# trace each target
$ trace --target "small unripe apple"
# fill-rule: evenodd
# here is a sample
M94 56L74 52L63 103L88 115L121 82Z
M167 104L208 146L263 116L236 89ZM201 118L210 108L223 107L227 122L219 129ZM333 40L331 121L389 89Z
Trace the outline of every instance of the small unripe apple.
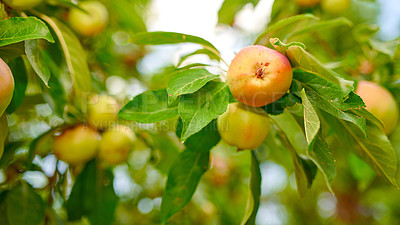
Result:
M377 118L381 120L384 126L384 131L388 136L396 126L399 118L399 111L398 106L394 98L388 90L377 84L372 82L364 81L360 81L357 88L356 92L363 100L366 106L366 109L376 116Z
M258 107L266 105L275 101L283 96L287 92L291 85L292 79L292 68L290 63L286 56L275 50L259 45L252 45L244 48L238 52L230 64L227 75L227 82L233 96L239 101L247 105Z
M108 20L108 12L106 8L102 3L95 1L85 1L78 4L78 6L87 11L89 13L86 13L76 8L72 8L69 15L69 23L72 28L78 33L84 36L93 36L102 32L107 24Z
M267 113L262 109L249 106L245 105L241 103L231 103L228 107L226 112L219 116L217 124L218 130L221 137L225 142L232 146L235 146L239 149L254 149L261 145L267 136L269 132L270 126L270 121Z
M133 144L136 138L134 133L129 127L121 125L117 125L112 127L103 133L100 145L98 157L110 165L114 165L122 163L126 161L133 146Z
M311 7L317 5L319 3L320 3L321 0L295 0L298 5L300 6L307 7Z
M14 89L14 79L11 71L7 64L0 58L0 116L3 114L7 107L10 103L13 95Z
M321 5L323 10L326 12L330 14L337 15L342 13L349 9L351 2L351 0L322 0Z
M5 3L12 8L19 10L28 10L33 8L40 4L44 0L4 0Z
M111 126L116 121L120 107L117 101L113 97L106 95L93 95L89 100L87 107L87 122L92 126L98 129L104 129Z
M77 125L77 126L64 130L60 135L55 137L54 141L53 146L54 153L58 159L62 160L70 164L76 165L85 163L89 161L95 157L99 146L100 138L100 134L94 129L90 127L83 125Z

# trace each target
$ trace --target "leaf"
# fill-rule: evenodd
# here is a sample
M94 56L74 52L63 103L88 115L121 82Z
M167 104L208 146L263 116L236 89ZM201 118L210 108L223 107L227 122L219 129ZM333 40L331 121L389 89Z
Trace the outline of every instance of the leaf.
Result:
M23 60L22 57L19 57L9 61L8 65L10 68L14 77L14 90L13 94L12 99L6 110L7 113L10 114L14 112L22 103L22 102L25 97L25 93L27 86L28 81L26 68Z
M206 55L212 60L218 60L218 61L222 60L222 58L214 52L208 49L197 49L199 50L195 50L195 51L181 57L181 58L177 65L179 66L187 59L192 56L202 54Z
M134 120L140 123L152 123L168 119L174 117L178 115L178 107L175 105L168 105L168 95L166 89L161 89L159 90L151 91L147 91L137 96L132 100L125 105L120 111L118 115L122 118L126 120Z
M107 185L97 192L97 202L96 207L93 211L89 216L89 220L91 224L102 225L109 225L113 224L114 219L114 215L118 200L118 198L115 193L113 187L112 183L108 185Z
M211 123L196 134L190 137L187 141L187 149L180 154L170 169L166 186L162 199L161 210L162 223L165 223L173 215L181 210L191 199L195 191L201 177L208 168L209 162L209 150L217 144L221 140L216 129L216 120Z
M220 54L218 50L209 42L199 37L180 33L168 32L156 31L158 32L152 32L140 33L131 38L131 42L138 45L163 45L168 44L189 43L193 43L202 45L205 48L211 51L220 57Z
M241 223L241 225L255 225L255 221L258 210L259 209L261 192L261 178L262 180L259 164L259 162L255 153L255 151L251 151L251 160L250 177L250 181L249 188L250 188L248 197L246 210L245 215Z
M381 128L375 123L367 123L368 139L363 135L358 128L351 124L333 117L331 115L324 113L323 115L329 126L331 126L342 143L346 145L365 161L380 175L385 177L390 183L396 187L398 187L395 174L396 174L397 160L393 147Z
M290 39L298 35L306 34L309 35L310 33L319 29L333 29L340 26L346 26L350 27L354 25L351 21L344 17L340 17L331 20L319 21L310 25L302 27L302 28L291 33L289 35L288 39Z
M29 61L32 67L36 73L47 86L48 82L51 76L51 72L49 67L48 65L48 61L44 59L42 53L44 49L39 45L41 45L39 40L29 40L25 41L25 51L27 58Z
M24 142L20 141L22 142L12 142L6 145L4 148L3 156L0 159L0 169L3 168L5 168L10 165L14 163L17 159L16 154L16 150L21 147L24 143Z
M196 69L185 70L176 74L170 81L167 86L167 90L169 98L169 102L171 103L176 100L177 97L181 95L193 93L197 91L210 81L219 78L219 76L212 74L203 68L198 68Z
M22 225L20 224L29 225L37 225L41 224L44 218L45 212L45 205L41 197L34 190L30 185L25 182L23 182L16 187L10 190L7 196L7 214L10 225Z
M275 35L274 32L278 31L283 30L287 31L287 27L290 25L298 23L304 21L313 20L317 20L318 18L311 14L300 14L302 15L297 15L287 18L280 20L274 24L268 26L268 27L262 34L258 36L254 44L260 44L260 43L263 39L267 39L267 40L273 36L271 35Z
M226 24L231 25L233 24L235 16L244 6L250 3L255 7L259 2L259 0L225 0L220 8L218 12L218 23Z
M320 128L320 121L316 111L315 110L313 106L308 99L304 89L301 92L301 94L302 102L304 110L304 123L306 138L308 143L310 144L314 139L318 133L318 132Z
M2 113L4 114L0 117L0 159L2 158L4 151L5 142L6 142L8 135L8 125L7 120L6 113ZM0 161L1 163L1 159Z
M339 86L322 78L315 74L309 73L305 71L299 70L295 70L293 74L294 74L294 79L298 81L302 84L305 89L308 98L312 104L336 117L353 123L358 126L365 136L367 135L366 126L366 119L358 116L347 110L351 110L355 108L360 108L364 106L363 100L359 98L358 99L354 93L349 101L350 96L343 92Z
M21 55L25 54L24 47L24 42L19 42L17 43L8 45L1 47L0 48L0 58L5 59L10 59L21 56Z
M20 42L25 40L36 39L44 39L50 42L55 42L50 32L45 23L35 17L11 17L11 18L0 20L0 28L1 26L0 35L0 47Z
M65 57L65 61L71 77L73 83L75 94L78 96L77 101L81 101L80 96L82 97L82 94L86 92L86 93L91 92L92 88L92 80L86 58L86 54L79 40L73 32L65 25L59 21L55 18L51 18L46 16L47 15L40 14L40 17L50 25L56 35L58 39Z
M218 82L209 82L201 89L195 93L181 96L178 107L178 111L181 118L183 122L183 128L181 137L181 141L185 141L189 137L199 131L213 120L226 111L227 107L229 103L229 92L228 87L226 83Z

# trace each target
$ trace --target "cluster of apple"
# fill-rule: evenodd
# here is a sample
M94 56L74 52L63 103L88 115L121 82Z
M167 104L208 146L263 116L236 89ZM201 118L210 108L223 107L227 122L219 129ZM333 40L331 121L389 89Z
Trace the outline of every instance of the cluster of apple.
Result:
M344 12L350 8L351 0L295 0L298 5L302 7L313 7L319 4L320 4L323 10L328 13L331 14L335 15L340 14Z
M116 124L117 116L120 107L117 101L110 96L104 95L95 95L90 98L87 109L87 124L79 124L64 130L59 135L54 138L53 149L57 158L73 165L81 165L97 156L99 159L109 165L116 165L126 161L132 148L136 138L134 133L128 126Z

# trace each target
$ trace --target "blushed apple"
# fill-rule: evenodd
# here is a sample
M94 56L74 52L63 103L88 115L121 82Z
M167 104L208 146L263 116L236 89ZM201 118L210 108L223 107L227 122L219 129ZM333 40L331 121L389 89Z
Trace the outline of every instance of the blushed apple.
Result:
M102 32L107 24L108 20L108 12L106 8L102 3L95 1L85 1L78 4L78 6L87 11L89 13L86 13L76 8L72 8L69 15L69 23L72 28L78 33L84 36L93 36Z
M254 149L261 145L267 136L269 132L270 126L270 121L267 113L262 109L249 106L236 102L228 105L227 111L218 117L217 127L220 135L223 140L231 146L235 146L239 149Z
M321 0L295 0L298 5L304 7L311 7L317 5L319 3L320 3Z
M259 45L252 45L244 48L238 52L232 61L228 69L227 80L232 95L239 101L247 105L258 107L266 105L275 101L283 96L287 92L291 85L293 74L291 64L285 55L275 50Z
M87 122L92 126L98 129L104 129L114 124L118 117L118 112L120 108L119 104L113 97L106 95L95 95L90 98L87 107Z
M366 81L360 81L356 90L356 94L358 94L363 100L366 106L366 109L376 116L377 118L381 120L384 126L384 130L387 135L390 134L397 124L399 117L399 111L398 106L394 98L388 90L377 84L372 82Z
M13 95L14 89L14 79L11 71L7 64L0 58L0 116L2 115L10 103Z

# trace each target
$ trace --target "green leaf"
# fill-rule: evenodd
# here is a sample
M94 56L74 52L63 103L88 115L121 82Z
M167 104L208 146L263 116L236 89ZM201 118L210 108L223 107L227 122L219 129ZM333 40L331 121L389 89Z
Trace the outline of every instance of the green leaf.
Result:
M240 11L245 5L250 3L255 7L259 2L259 0L225 0L220 8L218 12L218 23L226 24L231 25L233 24L236 13Z
M140 123L152 123L168 119L174 117L178 115L178 107L175 105L168 105L168 95L166 89L161 89L159 90L151 91L147 91L137 96L132 100L125 105L120 111L118 115L122 118L126 120L134 120Z
M76 98L79 104L82 98L83 93L87 93L91 92L92 88L92 80L86 58L86 53L83 48L79 40L73 32L65 25L55 18L51 18L41 14L41 18L49 24L53 30L57 37L64 55L66 64L73 82L74 90L78 98Z
M10 192L6 190L0 193L0 224L5 225L10 225L8 221L7 212L7 200L6 202L7 194Z
M358 116L347 110L351 110L355 108L360 108L365 106L361 98L358 97L354 94L349 95L342 91L342 90L339 86L320 77L318 75L301 70L295 70L293 74L295 80L299 81L305 89L308 98L312 104L336 117L353 123L359 127L366 137L367 132L366 127L366 119Z
M379 175L383 175L388 181L396 187L398 187L396 180L396 174L397 160L395 152L389 140L380 127L374 123L367 123L368 138L365 137L357 127L351 124L333 117L330 114L323 113L325 120L333 130L342 143L346 145L371 166Z
M289 35L288 39L292 38L298 35L306 34L308 35L312 32L321 29L333 29L337 27L343 26L347 26L349 27L353 26L353 23L348 19L344 17L341 17L330 20L318 21L308 26L305 26L289 34Z
M0 159L2 158L4 151L5 142L6 142L8 135L8 126L6 114L5 112L0 118Z
M250 181L249 188L250 188L248 197L246 211L243 220L242 219L241 225L255 225L255 221L258 210L259 209L261 192L261 178L262 180L259 164L259 162L255 153L255 151L251 151L251 160L250 177Z
M304 89L301 92L301 94L302 102L304 110L304 123L306 138L308 143L311 144L311 143L314 139L318 133L320 128L320 121L316 111L315 110L313 106L308 99Z
M25 51L27 58L29 61L32 67L36 73L42 80L45 84L46 85L48 85L48 82L51 76L51 72L47 62L44 58L42 54L44 50L44 49L41 45L41 44L40 40L29 40L25 41Z
M114 218L114 213L117 205L118 199L118 198L115 193L113 188L113 184L112 183L108 185L97 191L97 197L96 201L97 201L96 207L93 211L89 216L89 220L91 224L102 225L109 225L113 224ZM108 175L111 176L113 175Z
M216 120L211 123L196 134L190 137L185 144L187 145L187 149L180 154L171 167L168 176L166 187L162 198L161 211L162 222L165 223L173 215L181 210L191 199L196 189L201 177L208 168L209 162L209 150L217 144L221 140L216 129Z
M0 47L0 58L5 59L11 59L25 54L24 46L24 42L19 42L17 43Z
M178 110L179 114L182 119L183 123L183 128L181 137L181 141L185 141L189 137L199 131L213 120L226 111L227 107L229 103L229 89L226 83L218 82L209 82L201 89L195 93L181 96L179 101Z
M12 142L6 145L4 148L3 156L0 159L0 169L3 168L5 168L10 165L14 163L17 159L16 154L16 150L21 147L24 143L24 142L20 141L22 142ZM0 119L1 121L1 117Z
M197 49L199 50L195 50L195 51L181 57L181 58L177 65L179 66L187 59L192 56L202 54L207 55L210 59L214 60L218 60L218 61L222 60L222 58L214 52L208 49Z
M185 70L176 74L170 81L167 86L167 90L169 98L170 103L176 100L177 97L181 95L193 93L197 91L210 81L220 77L209 72L203 68L198 68L196 69Z
M26 40L35 39L45 39L50 42L55 42L50 32L45 23L35 17L26 17L28 18L20 17L11 17L11 18L0 20L0 28L1 26L0 35L0 47L3 46L12 44Z
M140 33L131 38L131 42L138 45L163 45L168 44L189 43L193 43L202 45L205 48L211 51L220 57L220 54L218 50L209 42L199 37L180 33L168 32L156 31L158 32L152 32Z
M29 225L37 225L41 224L44 218L45 212L45 205L41 197L34 190L30 185L25 182L23 182L16 187L10 190L7 196L7 214L10 225L22 225L20 224Z
M13 94L12 99L6 110L7 113L10 114L14 112L22 103L22 102L25 97L25 93L27 86L28 81L26 68L23 60L22 57L18 57L13 60L10 60L8 64L11 70L14 77L14 90Z

